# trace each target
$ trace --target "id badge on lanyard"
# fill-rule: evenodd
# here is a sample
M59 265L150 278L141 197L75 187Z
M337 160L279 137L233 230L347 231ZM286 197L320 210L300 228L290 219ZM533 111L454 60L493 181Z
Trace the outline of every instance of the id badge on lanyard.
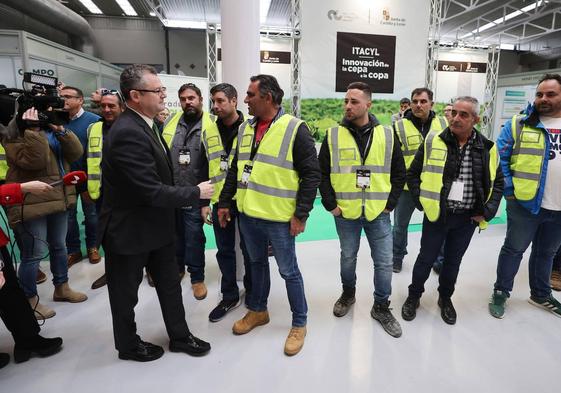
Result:
M189 150L184 149L180 149L179 151L178 162L181 165L189 165L191 160L191 155Z
M356 187L361 189L365 189L370 187L371 175L371 170L359 169L356 172Z
M226 155L221 155L220 160L220 170L223 171L227 171L228 169L228 156Z
M252 164L245 164L242 174L241 179L241 184L246 185L248 184L251 172L253 167Z

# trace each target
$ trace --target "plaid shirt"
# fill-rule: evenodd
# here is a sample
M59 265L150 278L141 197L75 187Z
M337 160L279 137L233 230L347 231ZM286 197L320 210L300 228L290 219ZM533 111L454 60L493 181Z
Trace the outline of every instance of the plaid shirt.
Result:
M448 199L445 206L449 209L460 209L469 210L474 207L476 200L473 178L473 172L472 168L473 164L473 159L471 151L476 134L474 132L462 150L457 144L458 154L461 160L463 149L464 151L458 176L455 181L459 181L464 184L462 201L453 201Z

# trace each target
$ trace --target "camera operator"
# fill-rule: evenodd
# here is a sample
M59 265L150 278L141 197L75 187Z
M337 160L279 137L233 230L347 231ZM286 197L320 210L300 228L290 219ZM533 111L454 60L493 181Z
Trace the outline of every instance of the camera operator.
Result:
M39 317L49 318L55 315L55 311L40 303L37 294L36 279L39 263L46 256L48 251L55 289L53 297L54 301L82 302L88 298L85 294L73 291L68 284L67 254L65 240L67 231L68 215L67 210L76 205L76 194L74 186L61 186L54 187L41 195L28 195L21 205L12 206L8 208L9 223L19 237L21 245L21 263L19 269L20 282L27 298ZM25 128L21 133L14 120L9 124L6 135L2 142L4 146L9 167L6 178L6 183L17 183L38 180L50 183L61 179L70 168L70 162L74 162L82 156L83 148L76 135L62 126L49 125L43 129L23 125L39 120L38 112L34 107L23 112L20 128Z
M62 344L62 339L58 337L54 338L45 338L39 335L40 329L33 312L19 284L7 247L8 239L2 230L0 230L0 315L7 328L11 333L15 342L14 357L17 363L28 360L31 354L36 353L42 356L49 356L59 351ZM24 193L31 193L39 196L44 195L51 191L52 187L44 182L36 181L32 181L21 184L15 183L0 186L0 201L1 205L22 203ZM0 353L0 369L9 363L9 355L5 353Z

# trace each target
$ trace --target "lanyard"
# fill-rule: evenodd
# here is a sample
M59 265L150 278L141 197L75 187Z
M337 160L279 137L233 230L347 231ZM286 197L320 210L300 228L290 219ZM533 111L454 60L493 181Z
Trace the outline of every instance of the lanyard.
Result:
M458 161L457 168L456 166L455 179L457 179L460 175L461 169L466 153L468 146L471 142L471 137L464 145L463 147L459 147L459 145L456 146L459 151L459 155L460 157Z

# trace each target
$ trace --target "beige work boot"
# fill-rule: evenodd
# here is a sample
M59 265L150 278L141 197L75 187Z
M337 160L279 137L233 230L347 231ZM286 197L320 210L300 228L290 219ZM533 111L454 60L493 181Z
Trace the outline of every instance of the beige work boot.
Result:
M560 291L561 291L561 272L559 271L554 270L553 272L552 270L550 284L553 290Z
M204 282L198 282L192 284L192 288L194 297L198 300L201 300L207 297L207 290L206 286Z
M285 343L284 352L286 355L291 356L295 355L300 352L304 344L304 340L307 332L306 326L302 327L292 327L289 333Z
M53 296L53 300L59 302L66 301L72 303L78 303L87 300L87 296L83 293L72 290L69 286L68 281L59 285L55 286L55 288Z
M233 326L233 333L237 335L245 334L252 330L255 327L267 324L270 321L268 311L255 312L250 310L246 314L243 318L235 322Z
M52 309L40 303L39 304L39 299L37 295L27 299L31 307L34 311L35 318L38 320L49 319L56 315L56 312Z

